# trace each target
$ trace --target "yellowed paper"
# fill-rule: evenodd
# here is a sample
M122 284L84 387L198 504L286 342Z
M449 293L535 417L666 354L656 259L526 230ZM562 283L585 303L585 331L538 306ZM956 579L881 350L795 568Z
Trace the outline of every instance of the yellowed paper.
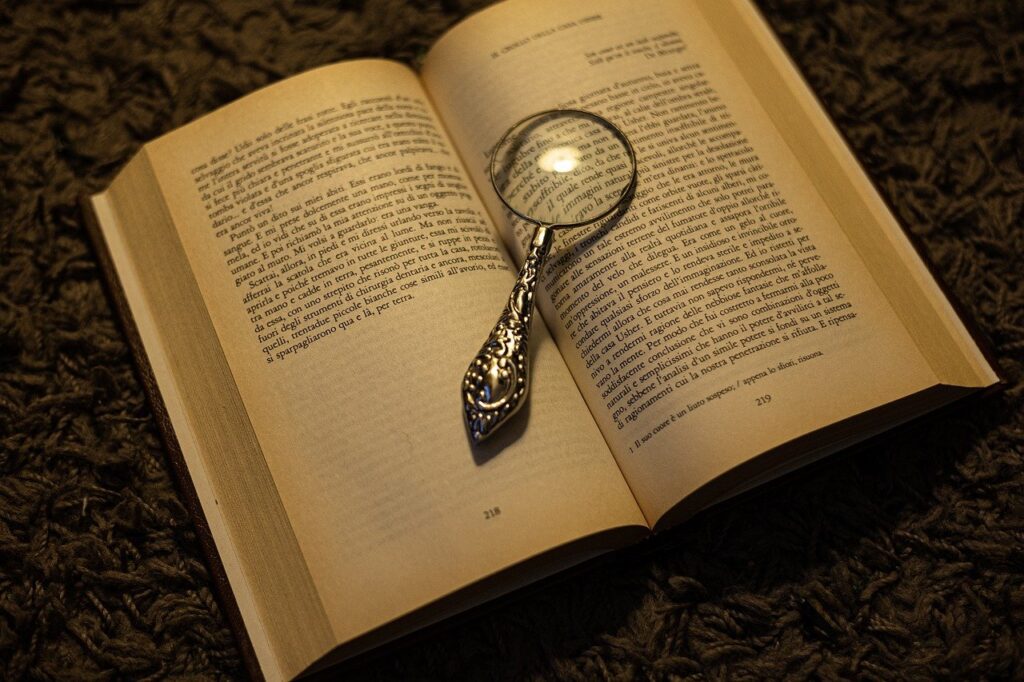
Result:
M711 3L650 1L626 4L614 2L509 3L484 11L470 24L454 30L428 55L423 78L463 157L469 160L475 183L482 185L486 152L508 124L533 111L568 106L603 112L633 139L640 165L636 198L626 218L595 239L569 237L555 246L554 269L540 306L563 355L648 519L652 522L689 493L750 458L805 433L935 384L936 378L807 174L702 15ZM502 224L509 249L522 254L523 228L506 221ZM504 215L493 197L485 197L494 216Z
M368 61L323 68L261 91L153 143L149 149L155 173L305 561L338 641L342 642L512 564L580 537L644 521L555 347L540 324L535 330L535 379L530 410L483 449L470 446L461 417L459 381L508 296L514 274L412 71L391 62Z

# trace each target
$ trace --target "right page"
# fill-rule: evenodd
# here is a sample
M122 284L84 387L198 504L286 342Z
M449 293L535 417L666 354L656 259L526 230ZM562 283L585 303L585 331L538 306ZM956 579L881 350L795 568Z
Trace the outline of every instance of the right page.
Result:
M949 325L940 314L923 314L913 337L907 330L907 311L922 308L914 297L901 299L900 289L924 292L926 275L909 270L893 282L893 261L902 268L909 246L866 223L882 213L854 192L834 191L835 168L809 169L802 138L817 135L800 120L786 120L784 104L764 103L765 93L749 81L744 26L719 30L757 15L743 4L648 0L640 3L512 0L482 12L450 32L427 56L422 78L477 186L485 189L488 152L510 124L534 112L557 107L582 108L602 114L624 130L635 148L639 167L637 192L625 216L613 225L558 235L539 302L542 314L641 507L652 524L687 495L767 451L828 426L942 384L947 371L981 386L976 359L951 369L936 368L945 355L959 357L961 340L934 345ZM531 226L512 220L492 193L483 193L512 253L521 260ZM864 263L871 252L878 254L882 275Z

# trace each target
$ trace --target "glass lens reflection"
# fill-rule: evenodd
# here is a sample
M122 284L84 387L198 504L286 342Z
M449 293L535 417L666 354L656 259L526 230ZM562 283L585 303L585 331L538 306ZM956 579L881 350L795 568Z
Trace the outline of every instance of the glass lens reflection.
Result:
M541 155L538 160L538 164L542 170L551 172L564 173L570 172L578 167L581 154L578 148L574 147L566 146L551 149Z
M499 195L508 207L521 216L537 224L567 226L587 224L606 215L622 202L632 183L635 173L635 164L632 151L621 132L605 120L589 113L572 110L556 110L531 117L512 128L495 149L491 165L492 180Z

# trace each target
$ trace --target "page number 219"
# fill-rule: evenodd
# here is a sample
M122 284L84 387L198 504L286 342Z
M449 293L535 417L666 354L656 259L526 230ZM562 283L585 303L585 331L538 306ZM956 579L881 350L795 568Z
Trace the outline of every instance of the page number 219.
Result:
M756 406L760 407L769 404L772 400L772 396L769 394L765 394L756 398L755 401Z

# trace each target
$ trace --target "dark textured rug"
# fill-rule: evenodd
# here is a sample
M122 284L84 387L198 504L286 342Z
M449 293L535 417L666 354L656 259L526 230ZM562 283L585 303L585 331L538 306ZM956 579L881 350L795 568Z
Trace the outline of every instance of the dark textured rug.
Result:
M1024 394L1024 266L1024 6L1016 0L906 1L760 0L762 8L879 185L923 243L944 278L989 335L1010 383L1004 394L923 420L698 519L654 543L421 638L347 673L367 679L616 678L906 678L1024 679ZM53 1L4 3L0 10L0 627L0 677L7 679L122 679L241 676L241 660L211 587L188 517L172 483L156 429L76 209L79 194L100 190L142 142L267 83L323 63L369 54L412 60L449 24L483 2L367 0L330 8L289 0L270 3Z

